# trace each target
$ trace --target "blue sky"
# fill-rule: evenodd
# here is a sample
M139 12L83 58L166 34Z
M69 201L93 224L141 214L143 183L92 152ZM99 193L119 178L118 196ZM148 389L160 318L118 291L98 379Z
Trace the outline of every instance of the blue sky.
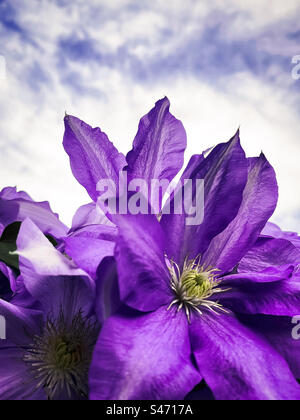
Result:
M300 174L299 155L300 137L300 81L292 78L292 57L300 54L300 1L234 0L189 0L181 1L133 0L81 0L66 1L44 0L0 0L0 54L6 59L6 78L0 78L0 114L1 186L11 185L27 191L37 200L47 200L68 224L77 207L88 202L89 198L73 178L62 145L64 112L74 114L92 125L101 127L124 154L129 150L136 131L139 118L149 110L157 99L167 95L171 101L173 113L184 122L189 141L186 158L232 136L240 125L242 142L249 156L256 155L263 151L276 169L280 190L280 201L273 219L287 229L300 231L300 195L298 189Z

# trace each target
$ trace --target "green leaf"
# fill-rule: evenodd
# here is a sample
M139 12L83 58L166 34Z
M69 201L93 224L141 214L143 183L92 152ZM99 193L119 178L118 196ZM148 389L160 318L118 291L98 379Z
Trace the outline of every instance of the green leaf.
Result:
M46 237L52 245L56 248L58 244L56 240L50 235L45 235Z
M6 242L15 243L17 239L21 225L21 222L14 222L5 228L4 232L2 234L1 238L1 242Z
M12 268L19 270L19 259L18 255L11 255L10 252L16 251L17 248L16 243L19 232L21 226L21 222L14 222L5 228L0 240L0 260ZM45 235L52 245L55 247L57 246L57 241L50 235Z
M10 252L16 251L17 248L16 243L17 237L21 226L21 222L14 222L5 228L4 232L2 234L0 241L0 260L12 268L19 270L19 259L18 255L11 255Z

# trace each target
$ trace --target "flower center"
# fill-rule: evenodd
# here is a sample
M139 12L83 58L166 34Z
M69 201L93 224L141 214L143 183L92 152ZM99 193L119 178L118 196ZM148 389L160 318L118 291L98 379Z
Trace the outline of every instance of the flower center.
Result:
M192 270L187 272L183 272L181 279L182 286L184 287L188 296L201 298L203 295L211 289L211 284L210 279L208 273L204 272L199 273L197 270Z
M61 310L60 314L55 321L49 317L40 336L35 336L32 343L27 349L23 359L28 366L34 378L38 383L36 388L43 388L49 399L54 399L58 391L66 395L69 399L73 398L74 394L81 397L88 398L88 372L92 357L92 352L98 336L98 328L96 324L87 318L83 317L81 310L70 321Z
M202 315L203 313L201 309L206 308L213 312L218 313L217 310L228 312L218 302L210 298L215 294L227 291L229 289L223 289L219 287L221 281L217 277L218 269L211 267L206 267L200 264L200 258L198 257L193 260L188 260L186 257L182 271L175 262L167 259L167 263L171 277L170 283L172 291L174 292L175 298L168 307L168 311L174 304L178 304L178 312L184 307L189 323L190 321L190 317L192 310Z
M54 349L54 362L58 369L64 370L71 369L79 365L82 361L82 347L80 342L76 344L69 341L62 336L58 341L58 342Z

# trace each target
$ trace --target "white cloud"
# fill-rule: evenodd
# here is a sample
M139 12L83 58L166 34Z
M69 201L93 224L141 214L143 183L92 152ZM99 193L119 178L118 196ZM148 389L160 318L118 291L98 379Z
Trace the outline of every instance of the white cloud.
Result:
M122 46L128 46L130 52L141 59L174 53L196 34L204 32L212 11L217 9L227 14L240 12L231 25L224 25L224 35L229 41L242 37L268 39L268 28L277 22L291 17L297 8L297 2L292 1L284 6L282 2L274 1L274 7L268 7L269 2L258 0L238 3L232 0L196 2L189 0L171 2L145 1L143 8L126 8L131 2L120 1L106 2L79 1L70 3L64 8L51 1L31 2L11 1L18 5L20 26L25 28L38 47L24 41L15 33L7 36L5 47L8 71L6 86L0 87L0 102L1 122L0 126L1 176L1 185L15 185L28 191L37 200L49 200L53 208L61 214L63 220L69 222L77 207L89 201L88 196L72 176L67 157L62 147L63 126L62 122L64 111L78 116L94 126L99 124L124 154L129 150L137 128L139 118L151 108L156 100L166 95L171 99L173 113L182 120L187 130L189 142L188 156L193 153L198 153L220 141L228 140L240 125L243 145L249 155L258 155L262 149L277 170L280 189L280 200L275 219L288 229L300 229L300 197L297 193L297 181L300 177L300 170L298 162L300 121L298 111L293 104L298 94L296 89L287 94L287 86L293 82L288 71L284 73L275 62L267 70L276 76L273 82L259 79L248 71L223 76L215 85L209 84L198 75L175 72L160 78L158 74L144 83L132 80L130 74L97 62L68 62L69 70L80 74L86 87L99 90L99 96L87 95L72 90L63 83L57 65L57 42L60 37L67 37L76 32L82 39L93 38L97 40L103 51L112 53ZM52 81L33 89L28 84L26 70L36 61ZM163 31L173 31L172 37L166 37ZM267 42L263 41L261 48L267 50ZM281 53L285 54L283 46Z

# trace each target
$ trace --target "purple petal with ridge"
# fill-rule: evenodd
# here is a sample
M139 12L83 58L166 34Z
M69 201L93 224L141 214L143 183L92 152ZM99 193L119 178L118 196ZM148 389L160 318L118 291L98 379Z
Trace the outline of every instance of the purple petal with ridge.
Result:
M238 132L228 143L218 144L204 160L200 154L198 166L194 162L190 162L186 172L191 180L204 179L204 219L201 225L186 226L186 215L184 211L179 215L171 213L170 215L164 214L161 220L161 224L167 236L167 255L181 265L186 257L193 258L200 254L203 254L208 247L212 239L227 227L230 222L235 218L239 209L247 179L247 168L248 164L243 150L240 145L239 134Z
M20 257L20 269L24 282L26 288L32 297L40 303L46 315L51 314L56 317L63 308L70 316L75 315L80 309L87 315L90 311L93 303L95 292L95 284L83 270L78 269L76 265L52 246L52 245L37 227L27 218L22 224L17 241L17 251Z
M119 152L109 140L106 134L101 131L100 128L93 128L87 124L75 117L69 115L65 117L65 131L63 144L66 151L70 158L71 167L73 174L79 183L84 186L93 201L97 201L99 194L97 191L97 184L102 179L108 179L114 181L118 186L119 174L126 164L125 156Z
M216 315L209 313L192 322L190 332L193 351L200 371L216 399L221 400L285 400L300 399L300 389L287 363L271 345L266 339L242 325L233 315Z
M159 223L154 215L126 215L122 216L118 215L114 219L119 228L119 234L116 241L115 256L118 268L120 293L121 301L133 308L142 311L152 311L163 305L171 302L173 296L171 292L170 281L170 275L166 265L164 252L165 246L165 239L164 234Z
M140 314L135 311L129 311L124 308L105 322L96 345L90 372L90 399L95 400L172 400L183 399L202 379L192 362L186 315L182 312L176 313L175 309L168 311L163 307L154 312L146 314Z
M206 252L202 257L202 261L207 265L216 267L223 272L231 271L235 266L257 240L258 236L275 209L278 197L278 190L275 173L272 167L262 154L259 158L248 160L249 164L249 171L247 183L243 193L243 199L237 215L224 231L214 238Z
M171 181L181 169L184 162L184 152L186 148L186 133L181 122L174 117L169 111L170 104L169 99L165 98L158 101L153 109L141 119L138 131L133 143L133 149L127 154L126 159L128 163L127 169L129 181L134 178L144 179L150 184L153 179L160 180L164 179Z

